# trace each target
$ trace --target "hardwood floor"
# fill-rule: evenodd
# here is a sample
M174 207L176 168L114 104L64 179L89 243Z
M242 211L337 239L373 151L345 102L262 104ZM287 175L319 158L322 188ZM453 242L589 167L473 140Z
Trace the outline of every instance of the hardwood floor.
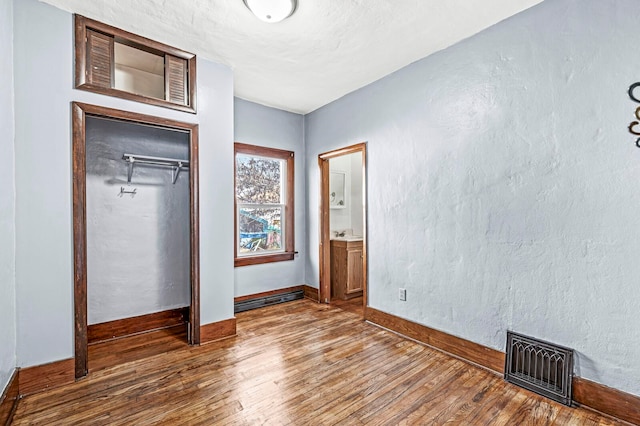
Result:
M89 374L99 370L124 364L125 363L144 359L152 356L187 347L187 330L185 324L151 332L139 334L134 336L102 342L88 345L88 356Z
M353 313L357 315L361 318L364 318L363 296L358 297L346 300L334 299L331 300L331 305L342 310Z
M167 345L164 349L148 341L151 348L142 359L136 356L120 358L125 364L108 368L97 360L89 377L76 383L43 393L25 397L20 403L14 418L14 425L38 424L55 425L143 425L150 424L225 425L285 424L300 425L384 425L407 424L520 425L610 425L625 424L581 408L569 408L504 382L501 377L364 322L358 314L336 306L321 305L308 300L299 300L292 302L237 314L237 337L197 347ZM144 352L144 345L138 340L121 339L110 351L130 354Z

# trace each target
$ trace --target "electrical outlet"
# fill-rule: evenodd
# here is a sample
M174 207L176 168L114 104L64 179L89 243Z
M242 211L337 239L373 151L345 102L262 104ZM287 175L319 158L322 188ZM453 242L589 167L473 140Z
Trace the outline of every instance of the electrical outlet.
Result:
M406 289L404 288L399 288L399 299L402 301L406 301Z

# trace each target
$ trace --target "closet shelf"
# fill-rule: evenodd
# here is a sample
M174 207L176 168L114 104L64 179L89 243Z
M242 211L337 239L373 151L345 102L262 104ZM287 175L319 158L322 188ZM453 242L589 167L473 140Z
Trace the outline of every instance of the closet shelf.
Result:
M125 153L122 158L124 160L128 163L128 172L127 183L130 184L132 176L134 164L147 165L166 166L172 168L172 182L174 185L180 172L183 169L189 168L189 160L167 158Z

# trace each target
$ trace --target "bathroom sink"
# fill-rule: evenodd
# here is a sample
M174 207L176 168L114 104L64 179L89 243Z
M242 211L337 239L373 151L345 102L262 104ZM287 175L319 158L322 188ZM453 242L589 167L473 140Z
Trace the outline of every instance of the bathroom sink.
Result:
M345 236L339 237L335 237L331 238L332 240L343 241L362 241L364 237L360 236L352 235L347 235Z

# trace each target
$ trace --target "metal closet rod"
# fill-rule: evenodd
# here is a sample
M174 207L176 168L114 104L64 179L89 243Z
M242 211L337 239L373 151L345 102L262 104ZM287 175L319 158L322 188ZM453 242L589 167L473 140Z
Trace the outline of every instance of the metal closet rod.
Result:
M132 176L134 164L147 164L172 167L172 182L174 185L180 172L183 168L189 168L190 160L175 159L171 158L159 157L124 153L122 159L126 161L129 164L127 181L130 185Z

